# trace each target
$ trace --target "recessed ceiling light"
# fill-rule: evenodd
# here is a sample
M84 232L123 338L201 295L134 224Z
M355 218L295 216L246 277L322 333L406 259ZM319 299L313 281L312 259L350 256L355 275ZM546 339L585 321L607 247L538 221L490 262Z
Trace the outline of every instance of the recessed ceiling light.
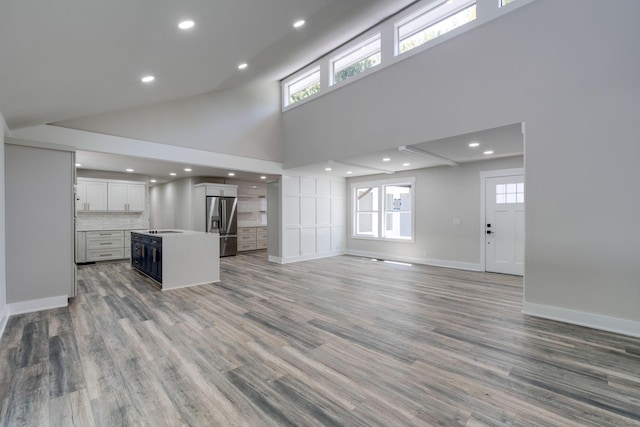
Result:
M151 179L150 181L151 183L155 183L158 181L154 179Z
M473 143L469 143L468 146L472 148L477 147L481 144L477 142L471 142Z
M134 169L128 168L127 167L126 172L134 172Z
M170 176L176 176L177 174L172 172L171 171Z
M354 172L350 171L347 171L346 174L351 174Z
M410 163L403 163L402 165L405 167L410 166Z
M246 63L242 63L238 65L238 69L242 70L247 68L248 66L248 64Z
M332 168L331 167L327 167L323 170L328 171L332 171Z
M489 155L494 154L494 151L490 150L486 151L485 150L484 155Z
M77 163L75 163L75 167L81 167L82 165L83 164Z
M190 172L193 170L189 168L185 168L184 171L186 172Z
M305 25L305 20L301 20L303 19L296 21L293 25L294 28L299 28Z
M228 176L235 176L235 173L234 172L230 172L229 171Z
M148 75L143 77L142 76L141 81L144 83L149 83L154 81L155 79L156 78L152 75Z
M388 158L383 158L382 161L385 162L389 162L391 159L387 157Z
M184 21L183 21L178 24L178 28L184 30L190 29L194 27L194 21L190 20L186 20Z
M261 176L260 179L264 180L268 177L265 176Z

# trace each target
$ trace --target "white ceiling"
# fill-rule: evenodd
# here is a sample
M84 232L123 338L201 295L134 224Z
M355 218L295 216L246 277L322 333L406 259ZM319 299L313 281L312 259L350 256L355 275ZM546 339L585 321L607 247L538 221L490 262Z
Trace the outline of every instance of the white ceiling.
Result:
M164 101L239 87L263 81L277 81L347 41L384 18L411 4L414 0L139 0L87 1L83 0L8 0L0 2L0 109L10 129L14 129L158 103ZM177 29L178 22L188 18L195 21L195 27L187 32ZM146 74L155 74L155 82L145 85L139 79ZM301 18L308 22L304 27L295 30L291 24ZM244 61L250 65L241 72L236 67Z
M491 159L523 155L524 148L520 123L417 144L408 147L421 151L423 155L401 151L397 148L371 153L367 153L350 158L304 166L294 169L313 174L322 173L334 176L359 176L383 173L388 173L446 165L454 166L458 164ZM468 146L473 142L477 142L480 146L473 148ZM484 151L493 151L493 154L485 155ZM386 157L390 161L383 161ZM332 168L326 172L325 168Z
M459 164L490 159L522 155L524 150L520 123L417 144L410 147L432 155L421 155L401 151L397 148L371 153L364 153L355 157L308 165L294 170L315 174L324 174L328 176L351 177L418 169L446 165ZM125 173L127 168L134 169L134 173L148 176L159 184L189 176L202 176L238 179L249 182L265 182L261 178L263 174L207 167L136 157L85 151L76 151L76 161L82 165L79 169L84 169ZM480 143L477 148L468 147L471 142ZM279 177L268 175L266 181L274 180ZM488 150L492 150L494 154L488 155L483 153ZM235 177L229 177L228 172L235 172ZM184 168L191 168L192 172L185 172ZM171 172L177 173L175 177L170 175ZM384 157L391 160L383 161Z
M196 177L214 177L239 180L249 182L266 182L277 180L277 176L226 169L198 166L176 162L170 162L145 158L78 150L76 154L76 163L82 165L78 169L79 174L87 170L104 171L122 173L129 173L125 169L133 169L132 174L143 175L156 180L156 185L191 176ZM185 167L192 170L190 172L184 171ZM235 176L228 176L231 171ZM176 173L176 176L171 176L170 173ZM266 179L260 179L263 175Z
M153 0L88 2L84 0L31 0L27 1L2 1L0 9L0 109L10 129L55 122L245 86L259 82L280 80L410 4L416 0L188 0ZM486 159L482 151L491 147L496 153L490 157L502 157L523 154L522 137L519 124L486 131L418 144L413 146L459 163ZM431 158L392 149L300 168L305 171L347 177L444 165L441 158ZM228 171L132 157L79 151L76 159L87 169L122 172L128 167L161 183L189 175L183 168L192 167L191 175L228 177ZM236 171L236 179L259 182L262 175ZM186 18L195 20L195 27L188 31L178 30L177 23ZM139 81L145 74L154 74L157 80L147 86ZM291 26L297 19L305 19L307 24L298 30ZM474 140L481 142L479 149L470 149L467 144ZM236 66L244 61L250 65L241 72ZM176 178L169 176L169 172L177 172Z

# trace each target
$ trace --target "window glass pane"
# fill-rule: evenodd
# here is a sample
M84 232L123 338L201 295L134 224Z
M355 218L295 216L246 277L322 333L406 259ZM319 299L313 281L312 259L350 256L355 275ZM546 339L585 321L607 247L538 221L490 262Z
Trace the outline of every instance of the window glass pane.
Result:
M356 234L361 235L373 237L378 237L378 213L357 213L357 223Z
M378 211L378 188L362 188L357 190L357 211Z
M506 186L503 184L500 184L496 185L496 193L499 194L504 194L506 191Z
M388 185L384 187L385 195L385 228L384 237L398 239L412 239L412 186L409 184L402 185Z
M381 63L381 39L380 33L376 35L366 40L351 50L345 53L331 62L333 71L333 83L337 83L343 81Z
M287 86L288 96L288 105L290 105L308 97L320 91L320 71L318 67L309 73L292 82Z
M429 10L424 10L413 16L398 26L398 53L403 53L423 44L476 19L476 10L475 1L465 0L451 0Z
M516 0L500 0L500 5L501 7L511 3Z
M511 204L512 203L516 203L516 194L509 194L509 192L506 196L506 199L507 203Z
M524 203L524 194L522 193L518 193L517 196L517 203Z
M524 193L524 183L518 183L517 186L517 192L520 193Z
M507 187L506 192L509 193L516 193L516 188L517 188L516 184L507 184Z
M506 200L505 195L503 194L497 194L496 197L496 203L499 204L504 204Z

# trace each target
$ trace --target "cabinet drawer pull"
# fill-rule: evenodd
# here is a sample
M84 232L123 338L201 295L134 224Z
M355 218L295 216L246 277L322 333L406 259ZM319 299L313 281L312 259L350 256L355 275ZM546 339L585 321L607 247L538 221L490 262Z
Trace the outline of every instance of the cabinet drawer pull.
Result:
M112 254L101 254L98 256L103 257L109 257L114 255Z
M112 245L112 243L108 242L110 243L101 243L98 245Z

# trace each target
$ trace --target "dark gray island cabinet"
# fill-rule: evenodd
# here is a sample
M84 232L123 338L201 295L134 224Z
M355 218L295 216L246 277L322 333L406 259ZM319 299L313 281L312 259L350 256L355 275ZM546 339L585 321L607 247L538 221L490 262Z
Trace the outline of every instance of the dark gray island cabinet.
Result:
M161 285L162 290L207 284L219 281L219 234L199 232L184 230L162 230L157 232L145 231L135 231L131 233L131 266L138 271L149 277Z
M148 236L136 233L131 233L131 263L134 268L162 284L162 238Z

